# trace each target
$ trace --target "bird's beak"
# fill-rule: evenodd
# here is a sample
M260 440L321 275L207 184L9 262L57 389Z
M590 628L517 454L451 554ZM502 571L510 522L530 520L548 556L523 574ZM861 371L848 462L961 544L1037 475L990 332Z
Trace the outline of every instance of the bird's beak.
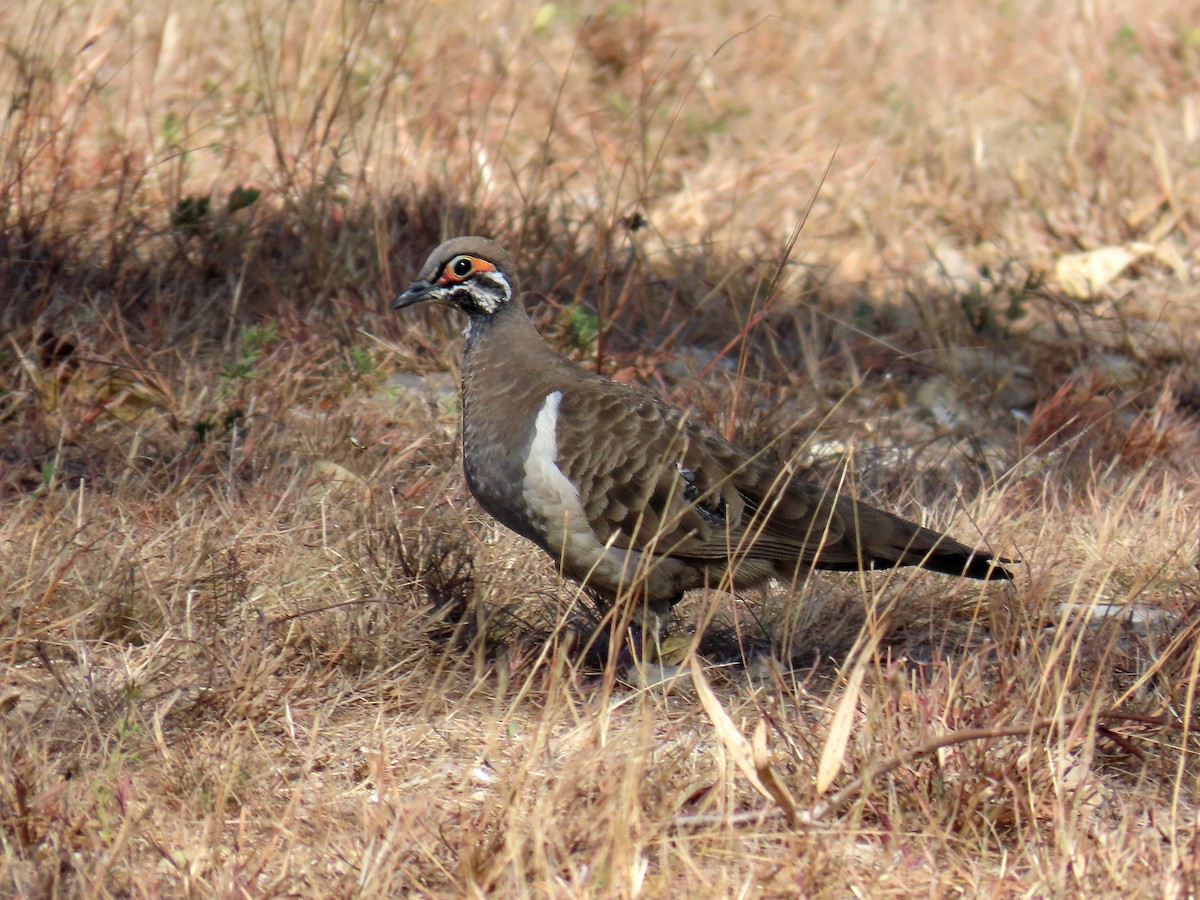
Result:
M414 283L406 290L396 295L391 304L391 310L401 310L418 303L426 301L431 299L430 294L435 285L425 281L419 281Z

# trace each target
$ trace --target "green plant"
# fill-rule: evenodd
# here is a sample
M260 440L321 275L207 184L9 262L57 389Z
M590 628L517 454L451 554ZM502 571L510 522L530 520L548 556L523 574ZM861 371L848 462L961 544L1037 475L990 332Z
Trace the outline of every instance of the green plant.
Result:
M244 327L241 332L240 351L236 359L223 367L220 373L221 377L227 380L252 379L257 377L261 374L258 368L261 357L277 342L277 327L275 321L269 321L261 325Z

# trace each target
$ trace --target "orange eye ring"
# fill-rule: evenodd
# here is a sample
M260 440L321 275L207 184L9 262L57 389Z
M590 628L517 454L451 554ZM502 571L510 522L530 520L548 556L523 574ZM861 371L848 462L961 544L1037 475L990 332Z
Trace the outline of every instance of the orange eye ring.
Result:
M461 283L471 276L483 272L496 271L496 266L486 260L466 255L459 255L446 264L439 279L438 284L444 285Z

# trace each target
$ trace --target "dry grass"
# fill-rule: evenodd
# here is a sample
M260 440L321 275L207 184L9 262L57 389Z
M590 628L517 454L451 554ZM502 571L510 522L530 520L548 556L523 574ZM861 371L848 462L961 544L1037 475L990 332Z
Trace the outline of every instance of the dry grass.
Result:
M0 10L3 159L0 188L0 892L27 896L300 895L1193 895L1200 889L1197 586L1200 316L1189 281L1200 205L1200 34L1184 2L978 6L866 2L701 12L689 5L251 3L128 6L30 0ZM743 439L836 475L846 463L859 493L1025 560L1015 585L980 586L922 574L821 577L766 597L696 596L683 607L680 631L709 622L678 683L632 687L581 660L565 638L581 606L541 557L479 515L457 473L456 328L439 313L388 316L385 302L442 236L491 231L518 252L540 326L566 353L674 394ZM1060 290L1053 267L1066 254L1134 242L1159 248L1086 300Z

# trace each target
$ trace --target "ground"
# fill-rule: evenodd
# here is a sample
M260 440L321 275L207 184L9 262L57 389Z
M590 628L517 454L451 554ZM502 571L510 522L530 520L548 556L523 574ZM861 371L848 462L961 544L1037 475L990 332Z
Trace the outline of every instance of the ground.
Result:
M1200 434L1196 233L1200 208L1200 30L1184 2L1053 5L847 2L773 5L461 3L240 2L191 7L22 0L0 11L4 116L0 135L0 892L26 896L296 895L811 896L1193 896L1200 888L1197 582ZM571 639L595 607L538 552L488 519L467 494L457 459L459 322L440 309L390 314L387 304L444 236L489 233L514 251L536 324L565 355L691 406L731 437L846 484L862 497L1017 560L1013 584L978 584L919 572L825 575L759 592L696 592L678 610L667 672L596 665Z

